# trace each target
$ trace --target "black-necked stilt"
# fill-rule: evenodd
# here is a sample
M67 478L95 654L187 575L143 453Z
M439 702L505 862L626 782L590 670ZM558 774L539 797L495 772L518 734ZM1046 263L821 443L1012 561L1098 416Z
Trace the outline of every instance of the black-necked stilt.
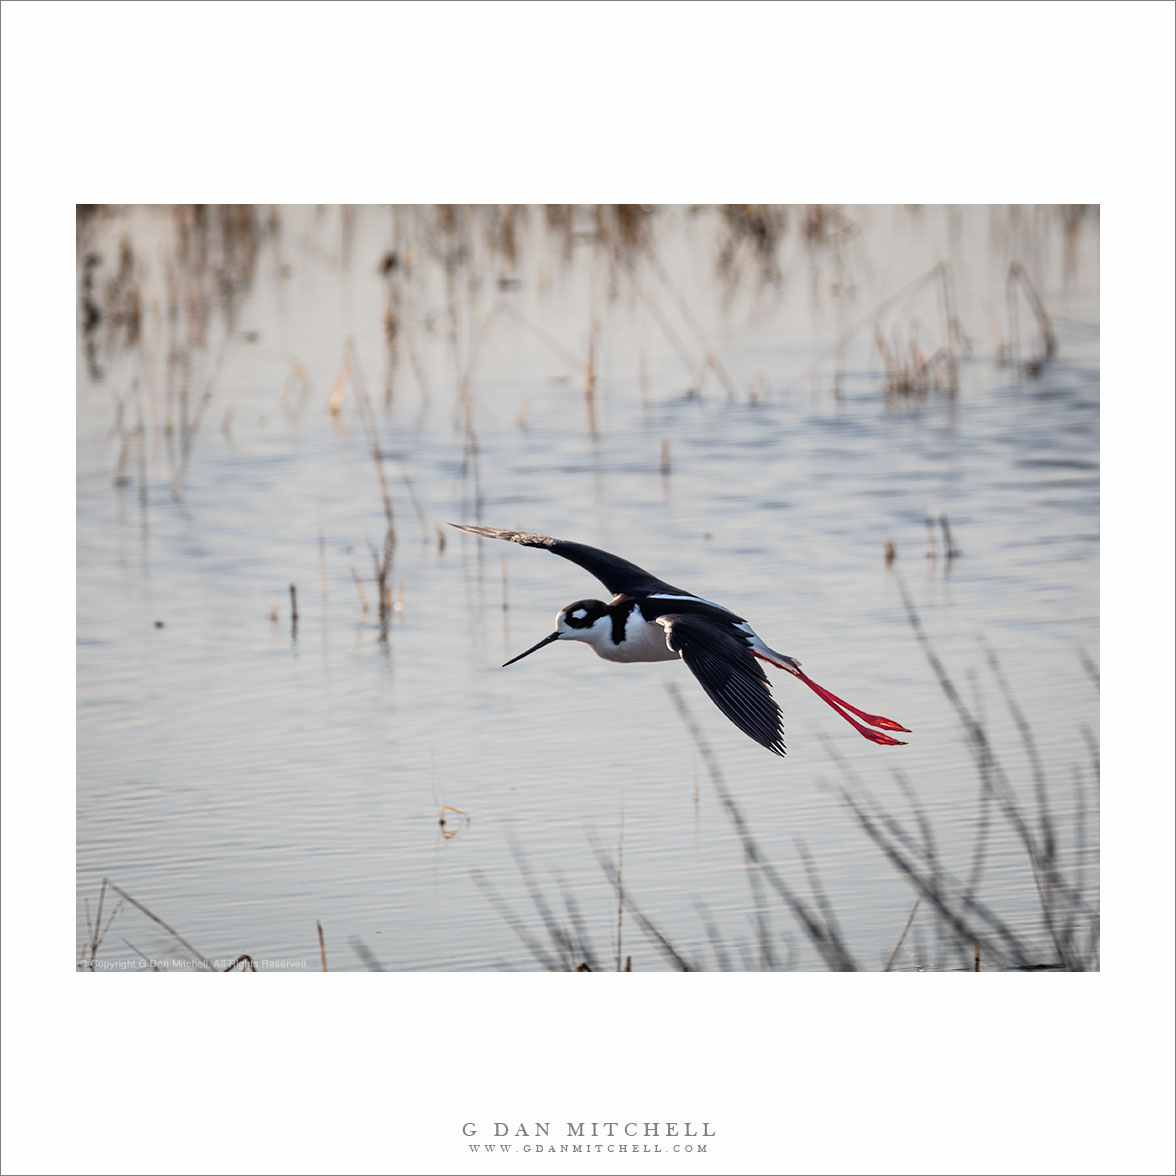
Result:
M587 570L615 595L609 603L587 599L568 604L557 616L557 630L504 665L510 665L558 639L586 642L600 657L613 662L652 662L681 658L725 715L752 738L779 756L784 754L782 715L770 692L770 684L757 659L783 669L800 679L867 739L886 746L905 743L870 727L903 732L909 730L889 718L868 714L843 701L805 675L796 659L771 650L741 616L664 582L627 560L587 545L518 531L450 524L463 532L549 550ZM869 727L855 720L847 711L863 720Z

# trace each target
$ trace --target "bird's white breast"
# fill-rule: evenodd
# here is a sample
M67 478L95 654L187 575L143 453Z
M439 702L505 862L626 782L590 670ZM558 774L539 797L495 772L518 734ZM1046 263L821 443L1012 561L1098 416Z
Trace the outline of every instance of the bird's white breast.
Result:
M644 619L637 605L633 605L625 624L624 640L619 644L614 643L611 619L605 618L593 626L591 644L596 653L604 659L616 662L651 662L677 659L678 654L668 648L666 637L666 630L656 622L649 622Z

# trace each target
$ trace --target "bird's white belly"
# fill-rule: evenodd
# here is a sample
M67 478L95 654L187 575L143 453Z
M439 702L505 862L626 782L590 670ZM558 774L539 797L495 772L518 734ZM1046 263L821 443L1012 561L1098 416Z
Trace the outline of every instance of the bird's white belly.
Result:
M645 621L636 607L626 622L625 640L620 644L614 644L611 639L592 644L595 652L604 659L616 662L651 662L677 659L679 655L668 647L666 630L658 623Z

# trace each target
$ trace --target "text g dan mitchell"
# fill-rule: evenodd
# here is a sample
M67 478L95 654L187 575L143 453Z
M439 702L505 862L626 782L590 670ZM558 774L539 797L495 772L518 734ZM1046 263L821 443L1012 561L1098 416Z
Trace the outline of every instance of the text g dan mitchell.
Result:
M601 1122L570 1122L555 1124L556 1136L585 1139L617 1139L714 1138L715 1133L709 1122L636 1122L605 1121ZM497 1139L532 1138L551 1138L553 1124L549 1122L509 1123L496 1121L490 1124L466 1123L462 1124L462 1132L466 1137L487 1136Z

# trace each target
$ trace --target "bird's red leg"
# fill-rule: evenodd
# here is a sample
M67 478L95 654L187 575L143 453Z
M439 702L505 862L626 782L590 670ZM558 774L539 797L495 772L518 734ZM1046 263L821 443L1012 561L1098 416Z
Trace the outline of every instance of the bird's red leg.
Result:
M891 744L901 744L905 742L877 736L873 733L865 730L846 715L844 711L852 712L871 726L896 731L909 732L907 728L893 720L880 716L868 714L849 704L815 682L802 671L796 670L796 676L833 708L840 711L863 735L876 741Z
M865 726L849 715L839 706L829 698L810 680L805 680L807 685L814 689L831 708L857 730L863 737L880 745L896 746L905 745L907 741L902 741Z
M868 714L849 704L818 684L805 674L794 661L789 660L791 664L780 663L754 652L753 655L787 670L802 681L864 737L878 744L896 746L905 745L907 741L902 741L869 729L850 716L847 711L858 716L871 726L896 731L909 732L909 730L893 720L880 716Z

